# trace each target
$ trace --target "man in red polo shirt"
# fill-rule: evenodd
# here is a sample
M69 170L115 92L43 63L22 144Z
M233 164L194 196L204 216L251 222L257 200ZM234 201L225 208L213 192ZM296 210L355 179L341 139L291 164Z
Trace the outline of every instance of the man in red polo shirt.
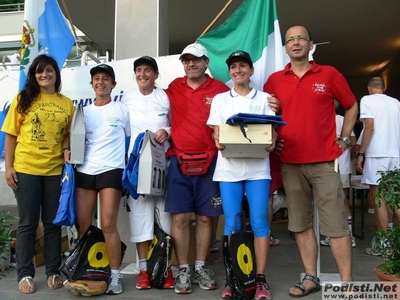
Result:
M165 210L173 215L171 232L173 239L175 252L179 266L179 271L175 280L175 292L179 294L192 293L191 282L199 284L200 288L207 290L213 290L217 288L212 271L205 268L205 263L209 250L212 234L212 217L219 216L222 212L221 200L218 183L212 181L216 160L217 150L212 135L214 130L206 124L214 95L230 90L225 84L205 74L209 61L207 50L199 44L195 43L187 46L180 57L186 76L176 79L171 83L166 91L171 103L171 128L172 144L167 153L170 158L170 164L167 175L167 183L168 189ZM193 272L189 269L189 242L191 238L195 238L196 242L195 264ZM195 237L191 237L189 231L189 223L192 212L196 213L196 232Z
M347 223L347 216L343 200L343 191L339 174L334 171L334 160L339 157L348 146L350 142L349 138L356 119L358 108L356 98L352 93L345 78L334 68L330 66L323 66L309 61L309 52L314 46L309 32L304 26L293 26L286 31L285 42L285 49L290 58L290 63L281 71L275 73L270 76L264 87L265 91L276 96L280 101L280 112L287 125L281 127L277 130L283 142L283 148L281 153L282 169L282 176L288 203L289 221L289 230L296 233L296 240L306 274L301 283L290 289L289 295L295 297L301 297L320 290L321 286L317 274L317 259L318 247L313 227L313 216L312 199L317 204L319 213L321 234L331 237L331 249L340 273L343 282L352 281L352 253L350 233ZM334 98L345 108L344 122L340 138L336 138L335 114Z
M218 287L213 277L213 271L205 268L205 263L209 250L212 234L212 219L222 214L222 206L218 182L212 180L215 168L217 152L213 135L214 130L206 124L209 116L211 104L215 95L230 90L224 83L212 78L205 73L209 63L207 50L201 44L195 43L187 46L183 51L180 57L186 76L178 78L171 82L166 92L170 100L171 108L171 146L167 152L170 162L167 175L167 192L165 210L173 215L171 231L175 252L179 265L179 271L175 280L175 292L179 294L192 293L191 283L197 283L203 290L213 290ZM189 244L191 238L195 238L195 264L193 272L189 269ZM196 226L195 237L190 236L189 223L192 212L196 213ZM270 107L275 111L279 108L279 102L275 97L268 98Z

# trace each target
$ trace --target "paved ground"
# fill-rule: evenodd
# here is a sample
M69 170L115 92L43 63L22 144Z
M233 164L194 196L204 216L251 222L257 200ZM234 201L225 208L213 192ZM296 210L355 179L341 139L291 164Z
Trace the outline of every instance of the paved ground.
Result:
M268 267L266 271L266 277L271 289L274 299L294 299L288 296L288 291L290 287L299 281L300 274L303 270L302 265L300 261L296 244L290 237L287 230L287 223L273 224L272 229L273 234L281 240L281 245L275 247L271 247L269 257ZM177 295L171 290L161 290L153 289L144 291L140 291L135 288L135 275L124 275L125 289L124 293L118 296L106 296L92 297L91 299L103 298L112 299L193 299L199 300L210 299L221 299L222 288L225 282L224 277L224 271L222 263L222 255L221 251L211 255L211 261L207 266L215 272L215 277L219 285L218 289L214 291L204 291L195 285L192 294L188 295ZM6 277L0 280L0 300L23 299L76 299L77 297L65 289L53 290L48 289L45 280L44 267L41 266L36 269L36 275L35 280L37 289L36 293L29 295L22 295L18 290L18 285L16 279L16 272L14 268L9 268ZM369 245L371 237L373 233L374 221L374 215L366 215L366 236L365 240L357 239L357 247L353 249L353 261L354 279L358 281L378 281L373 272L374 267L383 262L382 257L374 257L366 255L364 251ZM332 258L330 248L328 247L321 247L321 273L337 273L337 268ZM304 298L308 300L321 299L321 293L317 293ZM132 245L128 244L128 251L133 251Z

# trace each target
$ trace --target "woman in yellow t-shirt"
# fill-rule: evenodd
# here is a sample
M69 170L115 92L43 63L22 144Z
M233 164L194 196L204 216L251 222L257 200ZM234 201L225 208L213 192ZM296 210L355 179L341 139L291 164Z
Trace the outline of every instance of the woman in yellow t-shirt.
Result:
M39 223L40 215L44 228L44 253L45 271L48 279L47 284L51 290L62 287L62 281L59 275L59 268L61 264L61 227L53 224L57 211L61 189L60 183L62 167L64 160L64 150L69 148L69 130L74 109L70 99L60 94L61 84L61 75L57 63L53 58L46 55L40 55L33 60L28 72L25 85L21 92L14 98L1 130L6 133L5 152L6 182L13 190L17 201L19 217L16 248L17 274L20 293L35 293L35 285L33 279L35 275L35 270L32 260L35 254L35 233ZM68 162L67 152L65 156Z

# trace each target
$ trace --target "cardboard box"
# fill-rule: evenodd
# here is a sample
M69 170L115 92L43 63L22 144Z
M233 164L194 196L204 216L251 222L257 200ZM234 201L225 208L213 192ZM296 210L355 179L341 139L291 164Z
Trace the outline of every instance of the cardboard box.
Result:
M84 160L85 142L85 133L86 133L84 120L83 109L82 104L78 104L76 107L71 124L70 135L70 142L71 156L70 158L71 164L83 164Z
M364 189L369 189L370 187L369 185L361 182L362 178L362 175L351 175L350 180L350 186L352 187Z
M63 253L69 250L69 241L67 227L63 226L62 229L61 247L61 253Z
M35 267L36 267L40 266L44 264L44 256L43 252L39 252L41 253L36 254L33 259L34 268Z
M40 222L36 231L35 248L35 255L33 259L34 267L36 267L40 266L44 264L44 257L43 253L44 243L44 237L43 224L41 223ZM69 248L67 229L63 226L62 233L62 253L68 250ZM16 238L17 238L17 231L16 229L12 231L12 236ZM12 248L12 253L15 253L15 249L13 250Z
M140 152L138 175L139 176L138 181L137 193L147 195L164 196L166 189L166 160L164 146L155 142L156 135L152 132L147 130L144 138Z
M243 125L248 139L246 139L241 130L239 125L230 125L224 124L219 126L219 143L225 146L225 149L221 153L223 157L228 158L265 158L269 156L269 153L264 148L269 147L272 145L272 124L247 124Z
M41 250L41 252L36 253L33 260L34 266L36 267L40 266L44 264L43 242L43 241L44 240L40 240L40 241L42 244L38 246L41 248L36 248L35 252ZM63 253L70 249L69 248L68 236L62 236L61 244L62 242L61 249L61 253ZM43 237L44 236L40 237L43 238Z

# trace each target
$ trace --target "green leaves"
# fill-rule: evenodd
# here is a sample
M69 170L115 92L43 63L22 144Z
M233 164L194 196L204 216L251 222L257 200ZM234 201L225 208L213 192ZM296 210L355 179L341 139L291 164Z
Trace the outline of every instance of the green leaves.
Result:
M380 252L387 259L383 265L383 268L391 275L400 274L400 225L398 225L393 229L381 230L377 231L376 238L373 242L381 241L382 246ZM375 201L379 206L384 203L380 200L382 200L394 211L400 208L400 168L395 168L394 170L378 171L378 173L382 176L378 183L378 192Z
M5 260L6 258L2 256L2 253L8 254L10 250L10 243L12 239L11 232L11 228L12 224L10 222L11 220L15 220L15 217L11 216L8 212L3 211L1 212L0 213L0 259L1 259ZM0 269L0 279L4 274L4 270Z
M378 183L378 192L376 198L376 203L380 205L380 199L383 199L386 203L388 205L394 210L400 209L400 169L398 168L393 169L395 170L379 171L377 172L382 176Z

